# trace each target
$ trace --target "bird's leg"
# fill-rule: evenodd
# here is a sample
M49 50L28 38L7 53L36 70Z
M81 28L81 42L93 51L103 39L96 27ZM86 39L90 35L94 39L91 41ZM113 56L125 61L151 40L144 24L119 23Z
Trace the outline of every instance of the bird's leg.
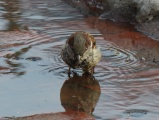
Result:
M91 76L94 81L95 79L96 78L92 75L96 72L94 72L95 66L91 68Z
M68 72L68 77L70 78L71 71L71 67L69 67Z
M94 72L95 67L92 67L91 69L91 73L93 76Z

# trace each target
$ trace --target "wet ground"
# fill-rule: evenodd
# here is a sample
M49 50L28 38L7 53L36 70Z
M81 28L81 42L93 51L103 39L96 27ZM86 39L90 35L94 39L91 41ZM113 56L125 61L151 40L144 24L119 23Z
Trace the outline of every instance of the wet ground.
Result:
M108 20L106 21L100 20L94 17L85 17L74 8L59 0L40 0L36 1L28 0L15 0L11 1L7 0L0 0L0 22L1 26L0 39L0 108L0 117L13 117L11 116L19 117L44 113L55 113L57 114L52 114L54 119L58 116L67 115L68 119L74 119L72 114L68 113L70 110L84 112L92 115L91 117L86 115L83 112L82 116L89 119L106 120L122 120L126 119L135 120L148 120L158 118L159 96L158 98L159 76L159 60L158 56L159 46L158 42L136 31L134 27L128 24L122 23L115 23ZM75 70L79 75L74 74L71 78L68 78L67 73L68 67L62 60L60 56L61 48L68 36L77 31L85 31L91 33L95 38L102 52L102 59L96 67L94 77L82 75L82 70ZM49 114L44 114L40 117L44 117ZM23 120L27 118L19 118Z

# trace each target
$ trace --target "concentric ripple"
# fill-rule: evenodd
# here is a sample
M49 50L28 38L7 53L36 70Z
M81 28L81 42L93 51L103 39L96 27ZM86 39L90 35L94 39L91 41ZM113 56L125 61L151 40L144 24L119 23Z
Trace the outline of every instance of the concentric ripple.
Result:
M119 77L119 75L134 73L140 71L150 68L146 65L142 63L145 63L143 59L142 62L138 57L135 52L124 49L121 48L110 42L105 41L101 40L100 39L99 44L102 54L102 58L100 62L96 68L97 69L96 74L97 77L99 77L99 79L104 79L104 76L107 79L113 77Z

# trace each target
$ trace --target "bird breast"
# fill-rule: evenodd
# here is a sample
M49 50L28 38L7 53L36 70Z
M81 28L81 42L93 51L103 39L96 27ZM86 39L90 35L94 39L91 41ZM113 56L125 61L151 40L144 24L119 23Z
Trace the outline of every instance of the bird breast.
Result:
M100 60L101 58L101 53L99 48L94 48L93 50L90 46L85 52L81 58L80 57L80 62L79 62L81 67L83 68L81 69L88 69L95 66Z
M96 47L96 42L93 36L92 37L89 33L83 32L77 32L73 34L67 39L67 40L65 45L62 50L61 54L62 58L65 62L67 64L71 67L74 68L81 67L84 71L84 69L88 69L96 65L99 61L101 57L101 53L99 48Z

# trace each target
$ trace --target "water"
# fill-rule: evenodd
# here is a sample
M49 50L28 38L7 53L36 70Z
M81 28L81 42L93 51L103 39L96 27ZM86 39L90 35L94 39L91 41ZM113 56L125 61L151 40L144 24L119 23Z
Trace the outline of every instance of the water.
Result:
M7 0L0 0L0 24L2 24L0 29L5 32L0 33L1 38L0 41L0 98L0 117L9 116L23 116L36 114L53 112L55 113L60 112L64 112L63 103L69 101L67 97L72 94L76 94L81 97L82 100L88 101L91 105L85 107L87 112L94 108L93 117L98 120L115 120L113 119L120 120L128 119L139 120L148 120L157 118L159 110L158 111L159 102L158 91L159 83L158 85L159 73L158 64L155 64L151 59L148 59L147 54L152 53L158 50L157 46L152 48L152 52L143 50L144 46L140 43L132 42L135 46L125 45L124 46L122 41L115 42L115 39L122 39L118 37L110 40L110 38L118 33L122 33L124 29L118 29L118 27L113 27L116 31L113 28L114 33L106 29L103 33L99 31L103 25L96 27L87 22L89 19L84 18L77 10L59 0L45 0L47 1L40 0L36 1L28 0L15 0L11 1ZM68 78L67 74L68 66L61 60L60 53L61 49L65 41L70 35L77 31L85 31L91 33L96 38L97 42L101 49L102 53L102 59L96 67L94 76L96 80L92 83L83 81L81 77L82 71L80 70L76 70L80 76L78 77ZM11 30L24 29L31 29L30 33L24 30L21 32L16 31L14 32L7 32ZM66 82L69 78L70 83L66 84ZM138 39L138 37L134 37L133 39ZM79 79L82 81L78 83ZM71 90L69 86L73 87ZM145 41L149 38L146 38Z

